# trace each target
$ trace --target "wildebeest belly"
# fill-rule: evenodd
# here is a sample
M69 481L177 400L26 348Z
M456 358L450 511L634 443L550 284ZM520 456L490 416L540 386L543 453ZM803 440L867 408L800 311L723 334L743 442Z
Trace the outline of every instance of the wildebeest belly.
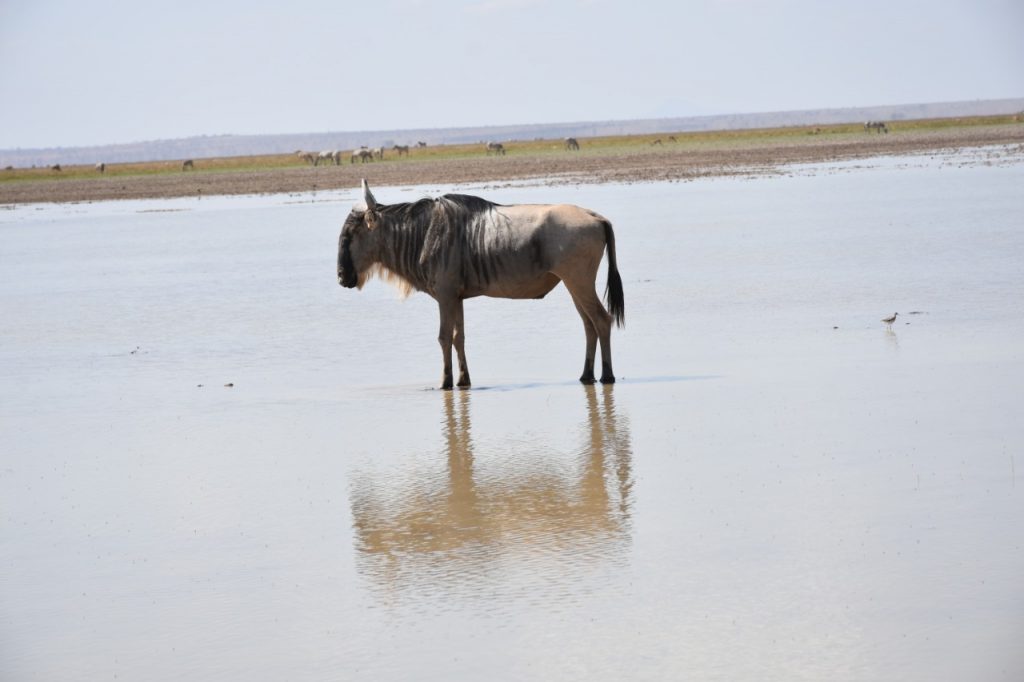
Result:
M522 299L541 299L562 281L555 275L549 272L545 272L529 278L517 278L491 282L485 285L468 289L464 293L464 297L486 296L499 298Z

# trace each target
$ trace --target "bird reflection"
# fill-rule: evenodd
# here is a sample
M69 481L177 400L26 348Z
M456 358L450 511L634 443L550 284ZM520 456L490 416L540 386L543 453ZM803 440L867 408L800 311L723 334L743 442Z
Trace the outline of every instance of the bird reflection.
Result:
M894 332L891 327L885 330L885 336L887 341L892 349L899 350L899 340L897 335L895 331Z
M541 444L517 442L505 434L496 445L478 446L474 441L471 391L444 392L442 399L442 447L440 453L447 465L432 475L362 478L354 482L351 499L360 571L383 581L457 579L468 571L479 573L500 559L579 552L591 556L620 554L628 543L632 496L632 457L628 421L617 413L613 386L586 386L579 389L584 392L586 419L579 427L578 446L567 454Z

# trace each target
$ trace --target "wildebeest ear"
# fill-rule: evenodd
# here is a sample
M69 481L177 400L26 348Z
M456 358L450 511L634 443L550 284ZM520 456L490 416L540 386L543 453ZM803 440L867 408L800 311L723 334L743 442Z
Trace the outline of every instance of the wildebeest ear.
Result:
M364 220L367 227L371 231L375 229L378 225L378 217L376 211L368 208L364 213Z
M364 200L369 211L376 209L377 203L371 191L365 178L361 180Z

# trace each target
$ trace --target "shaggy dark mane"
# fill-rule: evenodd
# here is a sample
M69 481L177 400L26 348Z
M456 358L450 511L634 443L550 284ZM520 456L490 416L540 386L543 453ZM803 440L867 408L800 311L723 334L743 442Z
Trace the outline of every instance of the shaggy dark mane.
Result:
M425 219L429 222L439 210L456 214L462 218L488 212L501 205L473 195L455 194L447 194L437 198L423 198L417 201L385 205L378 204L376 210L379 215L394 220L418 222Z

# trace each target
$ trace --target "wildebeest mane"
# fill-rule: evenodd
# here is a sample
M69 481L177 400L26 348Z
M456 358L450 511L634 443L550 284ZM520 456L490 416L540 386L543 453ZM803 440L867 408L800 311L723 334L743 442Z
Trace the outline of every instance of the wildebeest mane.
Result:
M399 277L416 289L428 289L438 271L448 268L452 258L459 258L461 275L488 280L497 264L488 262L488 227L494 227L494 210L502 205L475 196L459 194L448 194L435 199L426 198L413 202L377 206L375 210L381 222L389 232L389 239L384 241L386 250L381 259L382 268Z

